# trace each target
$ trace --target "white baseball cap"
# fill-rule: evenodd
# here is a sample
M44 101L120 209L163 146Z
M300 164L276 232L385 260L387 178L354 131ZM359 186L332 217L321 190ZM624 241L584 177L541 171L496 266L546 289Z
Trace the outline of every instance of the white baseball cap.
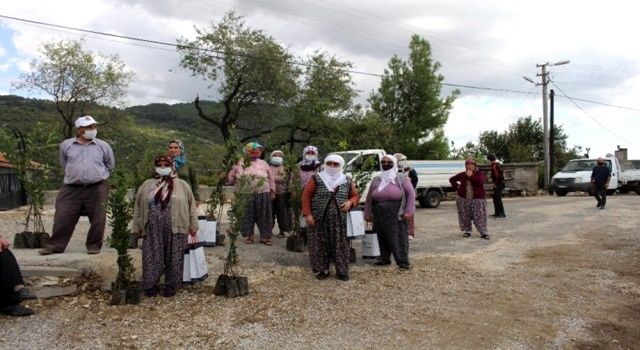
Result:
M75 127L77 128L82 127L86 127L94 124L98 124L97 121L94 120L94 118L88 115L87 116L83 116L79 118L75 121Z

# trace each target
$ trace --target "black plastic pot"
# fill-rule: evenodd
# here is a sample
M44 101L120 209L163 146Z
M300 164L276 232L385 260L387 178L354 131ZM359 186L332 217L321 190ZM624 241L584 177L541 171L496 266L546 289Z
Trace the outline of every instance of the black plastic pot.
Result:
M354 247L350 248L349 261L351 263L356 263L357 259L356 255L356 251Z
M248 278L246 277L238 277L237 276L236 281L238 288L239 295L242 296L247 295L249 292Z
M228 276L224 275L219 275L218 280L217 278L216 283L213 291L214 295L221 296L226 295L226 285L225 283Z
M126 296L125 296L127 305L128 304L139 304L141 300L142 292L143 292L141 284L138 282L132 282L128 289L126 291Z
M27 248L27 243L26 238L24 234L24 232L19 232L21 233L17 233L14 237L13 246L13 248L19 249L23 249Z
M49 243L50 237L48 233L44 232L40 232L36 234L38 234L39 246L38 248L40 248L44 247Z
M225 245L224 241L226 236L223 234L217 233L216 236L216 245L220 246L224 246Z
M239 293L237 281L233 278L228 278L225 280L226 292L227 297L234 298L239 296L240 294Z

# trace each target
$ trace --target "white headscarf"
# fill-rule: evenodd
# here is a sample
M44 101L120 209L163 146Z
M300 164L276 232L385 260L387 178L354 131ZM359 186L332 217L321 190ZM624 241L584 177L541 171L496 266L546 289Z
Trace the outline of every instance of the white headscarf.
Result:
M382 191L388 184L396 182L396 177L398 173L397 162L395 157L391 155L386 155L381 158L386 159L393 161L393 167L388 170L384 170L380 173L379 177L381 181L378 187L378 191Z
M341 156L332 154L328 156L324 159L325 164L330 161L339 163L341 165L338 167L330 167L325 165L323 170L318 174L322 180L329 191L333 192L335 188L347 182L347 178L343 171L345 161Z

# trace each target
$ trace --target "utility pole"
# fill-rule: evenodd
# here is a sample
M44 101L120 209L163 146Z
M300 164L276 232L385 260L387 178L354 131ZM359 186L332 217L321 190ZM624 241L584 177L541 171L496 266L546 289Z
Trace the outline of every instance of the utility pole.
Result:
M550 181L549 168L550 164L549 159L549 138L548 115L548 96L547 92L548 78L548 74L546 70L548 63L544 63L546 64L536 65L537 67L541 67L541 74L538 74L542 79L543 108L543 126L544 136L543 140L544 160L544 184L545 190L549 190Z
M550 166L549 168L550 172L550 176L552 176L554 172L554 148L555 136L554 113L554 99L555 93L552 88L550 91L550 117L549 126L550 130L549 135L549 160Z
M547 69L547 66L552 66L563 65L571 62L567 60L554 63L548 63L538 64L535 66L541 68L541 73L536 75L541 77L542 81L540 84L525 76L524 79L536 85L542 85L543 103L543 130L544 134L543 141L544 163L544 187L548 192L550 183L550 156L549 149L550 141L549 134L548 111L548 98L547 87L549 80Z

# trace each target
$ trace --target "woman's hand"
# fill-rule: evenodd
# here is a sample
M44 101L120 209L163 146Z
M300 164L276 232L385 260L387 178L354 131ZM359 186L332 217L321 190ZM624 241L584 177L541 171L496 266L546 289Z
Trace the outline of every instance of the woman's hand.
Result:
M0 252L9 248L10 246L10 242L9 240L4 238L0 238Z
M373 221L372 216L371 214L365 214L364 217L365 221L370 222L372 222Z
M404 214L403 217L404 220L407 221L411 220L411 219L413 216L413 214Z
M304 217L305 221L307 225L307 226L311 227L315 225L315 221L312 215L308 215Z
M340 207L340 211L344 212L348 212L352 207L352 202L350 201L345 201Z
M189 235L192 236L196 236L197 232L197 229L191 228L189 228Z

